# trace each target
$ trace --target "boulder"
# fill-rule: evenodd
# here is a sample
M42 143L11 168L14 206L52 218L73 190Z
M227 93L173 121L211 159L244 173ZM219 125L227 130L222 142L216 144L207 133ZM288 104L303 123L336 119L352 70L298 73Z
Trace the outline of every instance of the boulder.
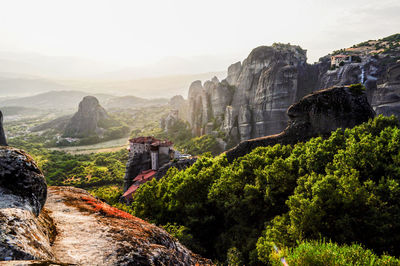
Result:
M0 187L3 191L3 194L11 194L21 198L25 209L29 209L37 216L38 216L46 201L47 191L47 187L45 179L42 173L30 155L21 150L4 146L0 148Z
M51 248L50 240L52 237L52 221L46 212L41 211L46 201L47 193L47 187L44 177L34 161L28 154L21 150L3 146L0 149L0 260L32 260L41 259L50 260L54 258Z

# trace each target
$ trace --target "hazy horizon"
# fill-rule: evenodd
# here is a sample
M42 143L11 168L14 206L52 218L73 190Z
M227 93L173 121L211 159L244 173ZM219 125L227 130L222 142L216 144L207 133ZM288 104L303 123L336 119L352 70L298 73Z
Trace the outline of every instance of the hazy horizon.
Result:
M89 0L85 1L18 0L14 1L0 1L0 33L2 37L0 44L0 60L6 53L14 54L17 58L33 56L57 57L65 61L78 60L80 64L97 65L97 69L88 69L88 75L118 71L128 68L147 68L170 61L192 61L202 66L196 68L188 64L187 73L194 73L226 70L229 64L244 59L253 48L278 42L297 44L308 51L308 62L312 63L333 50L347 47L366 40L380 38L396 33L391 30L400 27L400 3L392 0L374 1L320 1L316 0L296 1L268 1L256 0L248 1L230 0L212 1L208 0L199 2L183 0L159 1L129 1ZM173 65L169 67L172 74L178 74Z

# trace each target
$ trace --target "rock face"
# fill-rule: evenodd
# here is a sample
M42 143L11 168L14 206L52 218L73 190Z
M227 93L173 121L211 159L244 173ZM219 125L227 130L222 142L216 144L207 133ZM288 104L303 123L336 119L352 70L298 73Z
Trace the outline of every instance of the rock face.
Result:
M83 265L212 265L211 261L194 254L174 239L164 230L110 206L92 196L84 190L70 187L49 187L49 203L46 207L52 211L52 216L57 225L58 234L53 244L54 255L58 260L67 263Z
M384 84L378 86L376 91L373 97L372 102L377 114L382 114L386 116L394 115L400 118L400 63L388 68L386 75Z
M3 127L3 115L1 111L0 112L0 146L7 146L6 138L5 133Z
M8 147L0 147L0 188L2 188L4 193L12 194L12 195L20 197L25 203L25 208L30 210L37 215L39 215L40 211L45 203L47 192L47 186L43 175L30 155L21 150Z
M219 81L215 78L202 84L198 81L193 82L189 89L189 122L192 128L192 133L197 136L207 134L211 131L219 131L225 133L225 139L230 145L238 143L243 140L265 136L281 132L287 125L289 118L286 113L287 108L292 104L311 92L326 88L361 83L366 87L366 95L370 104L378 113L387 115L394 114L400 118L400 110L396 107L400 106L400 87L398 77L399 67L400 49L387 47L375 52L375 42L371 41L371 47L359 47L346 49L346 54L354 54L357 59L334 68L331 65L331 55L320 58L319 62L312 65L306 63L306 51L297 46L281 44L277 44L255 48L242 63L238 62L229 67L226 79Z
M104 108L100 106L99 101L93 96L87 96L80 102L78 111L71 119L67 125L64 132L64 136L69 137L87 137L93 135L101 135L102 131L98 124L100 120L103 120L109 118Z
M0 149L0 261L20 259L24 260L31 259L55 259L50 249L51 228L46 225L51 225L51 220L45 211L37 218L45 203L47 194L47 188L44 177L31 157L21 150L2 146Z
M70 187L49 187L46 203L47 188L43 176L30 156L23 151L7 147L0 147L0 261L6 261L10 264L23 265L167 265L212 265L211 261L200 257L186 248L164 230L110 206L92 196L84 190Z
M327 89L318 91L306 96L297 103L292 105L287 111L287 114L290 119L289 124L285 130L279 134L244 141L235 147L227 151L226 154L229 162L250 152L255 148L261 146L272 146L279 143L285 145L290 144L294 144L300 141L305 141L313 137L320 136L328 136L330 133L338 128L349 128L367 121L375 116L375 112L369 104L365 92L357 88L343 87L334 87Z
M187 159L181 159L176 161L170 162L166 164L159 168L155 176L156 179L158 180L165 176L169 169L173 167L179 170L183 170L193 165L197 160L197 158L189 158Z
M306 64L306 51L297 46L276 44L271 47L265 46L259 47L253 50L243 64L239 62L232 65L228 68L228 74L226 79L220 82L215 78L211 81L206 81L203 86L200 81L193 82L189 89L189 121L193 129L193 135L201 135L206 133L206 127L212 125L213 129L221 130L237 141L278 133L287 125L286 109L294 102L312 91L312 88L316 86L317 80L313 75L317 68Z

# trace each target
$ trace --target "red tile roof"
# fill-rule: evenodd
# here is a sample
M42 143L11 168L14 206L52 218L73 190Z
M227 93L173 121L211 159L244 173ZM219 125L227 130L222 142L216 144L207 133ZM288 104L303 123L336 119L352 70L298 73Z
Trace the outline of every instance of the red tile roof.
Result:
M164 147L172 146L173 144L172 142L167 140L163 140L157 139L151 136L147 136L149 137L139 137L128 140L132 143L146 144L150 144L155 147L159 146Z
M141 182L139 181L144 181L145 179L145 182L149 181L156 173L156 171L154 170L145 170L147 171L142 171L139 175L134 178L134 182L138 181Z
M134 178L134 182L123 195L127 200L131 200L133 197L133 195L139 187L140 185L149 181L153 178L157 171L149 169L151 170L146 170L141 172L139 175Z
M141 185L137 185L133 184L134 185L131 185L127 191L123 194L123 198L124 196L127 200L131 200L133 195L139 187Z
M146 143L150 144L156 141L160 141L159 140L151 136L143 137L142 136L140 137L134 138L129 140L130 142L135 143L145 144Z

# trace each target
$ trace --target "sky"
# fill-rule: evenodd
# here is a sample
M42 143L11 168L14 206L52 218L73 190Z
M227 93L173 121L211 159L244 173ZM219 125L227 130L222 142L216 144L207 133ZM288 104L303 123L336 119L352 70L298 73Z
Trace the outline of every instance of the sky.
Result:
M375 1L367 0L273 0L157 0L0 0L0 51L20 53L30 52L53 56L72 56L107 62L121 66L139 66L149 64L172 57L189 58L213 58L217 60L210 60L210 71L220 70L217 58L225 61L228 57L233 62L244 59L254 47L279 42L297 44L308 50L309 63L334 50L350 46L366 40L380 38L400 32L400 0L384 0Z

